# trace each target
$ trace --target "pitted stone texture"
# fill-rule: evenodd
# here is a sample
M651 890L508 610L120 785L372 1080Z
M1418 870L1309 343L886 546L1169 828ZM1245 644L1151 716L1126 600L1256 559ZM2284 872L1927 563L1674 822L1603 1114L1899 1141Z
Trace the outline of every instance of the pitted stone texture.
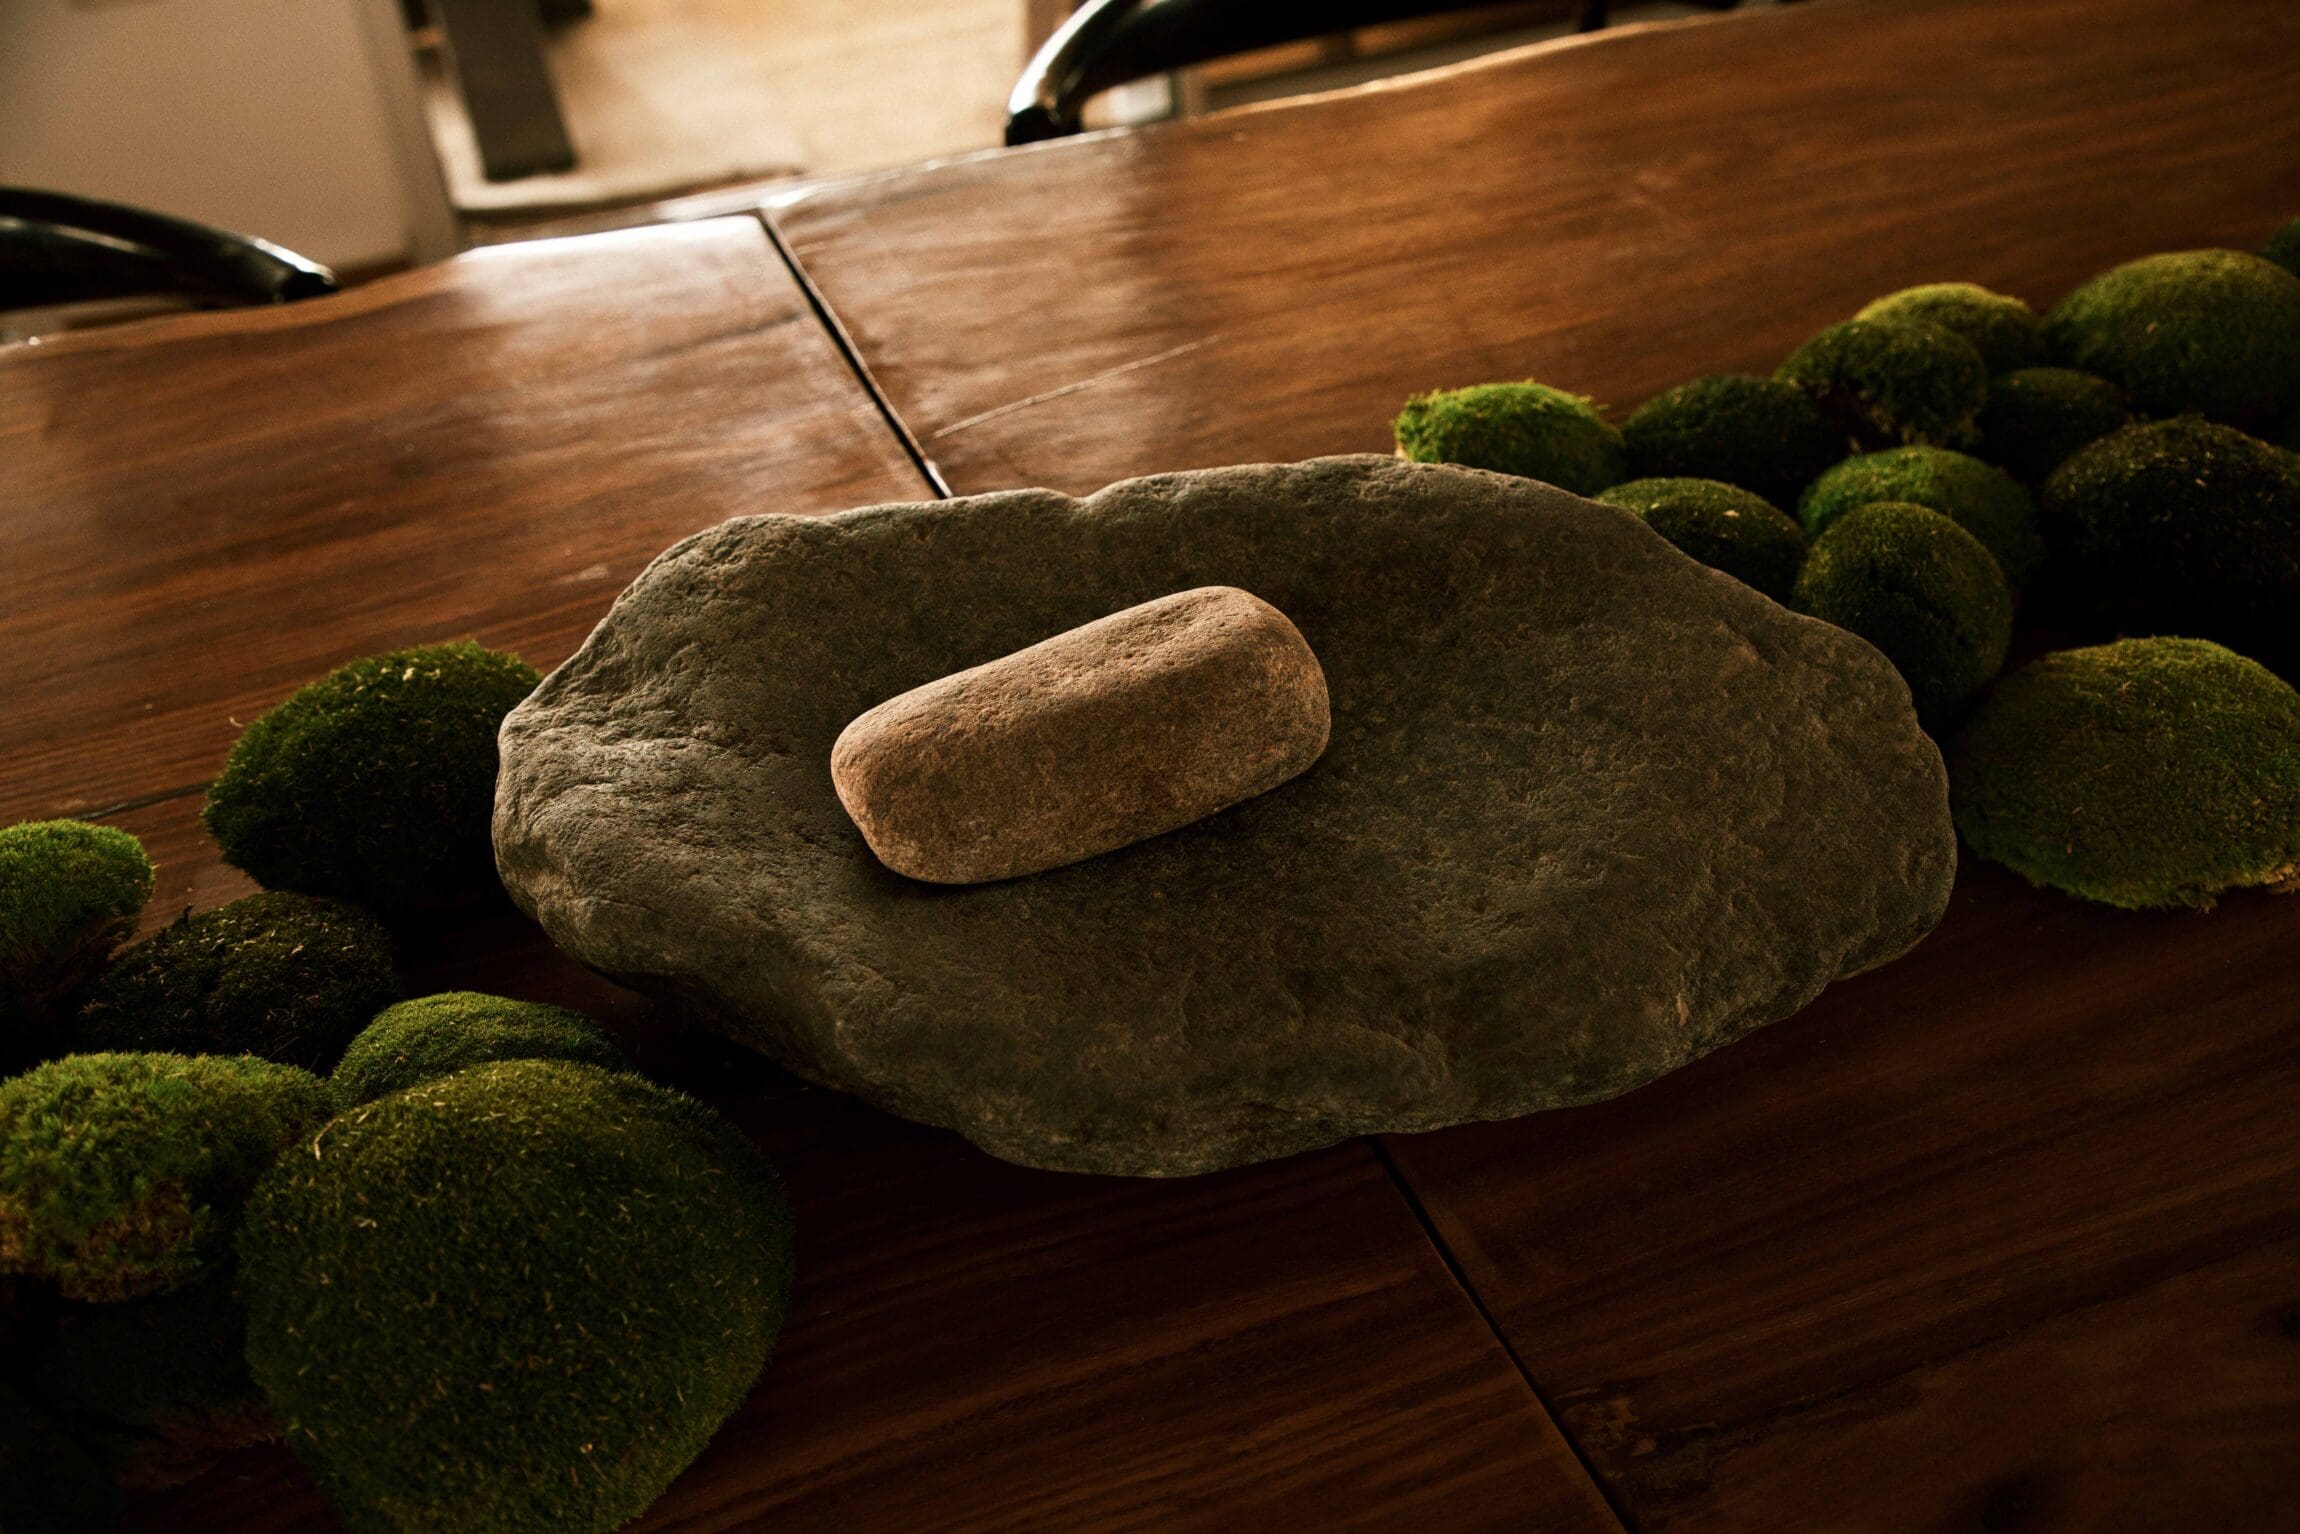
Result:
M1872 648L1684 558L1633 516L1521 478L1379 458L1187 472L1124 482L1083 501L1035 490L805 518L739 519L686 540L649 566L581 650L505 721L495 838L506 885L571 954L826 1083L1030 1165L1104 1173L1190 1174L1305 1150L1361 1133L1418 1130L1590 1101L1621 1093L1807 1004L1830 980L1889 960L1929 930L1944 909L1956 859L1943 768L1895 672ZM1333 735L1323 759L1287 786L1165 836L1030 878L961 889L920 885L880 867L835 798L827 758L840 728L874 702L1162 593L1217 583L1254 591L1291 617L1325 667Z
M833 787L874 853L895 872L924 881L959 884L999 880L1058 867L1169 831L1276 787L1309 767L1326 746L1330 720L1325 677L1299 631L1272 606L1236 588L1210 587L1173 594L1079 626L992 662L944 677L879 704L849 723L833 745Z

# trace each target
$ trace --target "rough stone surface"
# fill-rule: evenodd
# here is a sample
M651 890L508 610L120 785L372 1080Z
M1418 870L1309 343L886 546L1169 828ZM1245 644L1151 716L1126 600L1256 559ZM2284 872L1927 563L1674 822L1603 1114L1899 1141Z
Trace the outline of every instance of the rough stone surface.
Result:
M874 853L894 871L928 882L962 884L1005 879L1059 867L1172 830L1276 787L1312 765L1328 742L1329 704L1323 673L1304 639L1282 613L1246 591L1208 586L1143 603L889 699L859 716L837 737L830 762L834 787Z
M1364 1132L1418 1130L1600 1099L1625 1091L1805 1005L1830 981L1900 954L1942 914L1956 861L1943 768L1896 672L1873 648L1683 557L1636 517L1521 478L1443 466L1348 457L1126 481L1085 500L1031 490L809 519L757 516L697 534L655 561L574 657L506 720L495 835L506 885L570 953L813 1077L1029 1165L1094 1172L1183 1175L1298 1152ZM966 888L922 886L880 866L835 799L827 756L843 725L878 700L1153 596L1214 583L1252 590L1290 616L1324 665L1333 739L1316 766L1283 787L1172 833L1032 878Z

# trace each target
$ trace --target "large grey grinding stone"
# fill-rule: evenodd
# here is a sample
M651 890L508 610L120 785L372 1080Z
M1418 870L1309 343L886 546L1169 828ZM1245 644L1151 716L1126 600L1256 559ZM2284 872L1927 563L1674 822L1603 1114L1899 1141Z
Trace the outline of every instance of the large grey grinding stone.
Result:
M1601 1099L1635 1087L1808 1003L1832 979L1882 963L1916 942L1943 913L1956 860L1942 765L1891 665L1866 644L1684 558L1632 514L1507 475L1361 457L1188 472L1123 482L1084 500L1030 490L808 518L741 518L686 539L648 567L578 652L505 721L495 829L499 865L512 894L571 955L822 1082L1035 1167L1132 1174L1200 1173L1376 1132L1418 1130ZM1311 770L1274 791L1175 832L1044 874L970 888L915 884L879 866L834 796L828 758L841 727L880 700L1151 598L1206 584L1244 587L1291 617L1324 665L1332 700L1332 745Z

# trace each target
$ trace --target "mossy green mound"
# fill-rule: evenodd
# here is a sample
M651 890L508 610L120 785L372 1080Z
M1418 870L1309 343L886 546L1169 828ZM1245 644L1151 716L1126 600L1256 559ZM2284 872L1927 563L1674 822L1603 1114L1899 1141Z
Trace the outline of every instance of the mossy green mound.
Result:
M2063 461L2080 448L2128 424L2130 415L2123 393L2107 380L2071 369L2037 366L1993 378L1988 399L1978 418L1980 442L1974 453L2032 486L2040 483Z
M2289 881L2300 867L2300 694L2264 667L2214 643L2186 638L2146 638L2045 655L2002 680L1978 710L1951 752L1953 813L1973 851L2041 885L2125 908L2203 907L2224 890Z
M241 1201L280 1151L325 1120L334 1103L327 1085L304 1071L247 1057L93 1054L66 1056L0 1084L0 1271L35 1274L54 1280L68 1299L110 1302L166 1292L206 1277L224 1262Z
M1731 575L1777 601L1786 601L1805 555L1805 541L1795 521L1757 494L1727 483L1703 478L1672 477L1636 479L1604 491L1597 499L1635 512L1674 546L1696 560Z
M44 1400L60 1409L113 1424L162 1434L213 1438L220 1423L243 1423L257 1414L262 1402L245 1363L245 1313L235 1295L229 1271L163 1295L112 1304L70 1306L59 1320L54 1334L31 1361Z
M0 1529L7 1534L88 1534L113 1527L121 1505L110 1468L93 1444L66 1421L9 1384L0 1381Z
M1854 318L1865 321L1930 323L1961 337L1977 350L1991 376L2047 363L2048 349L2043 319L2024 301L1969 282L1949 282L1910 287L1870 302Z
M1450 463L1537 479L1586 497L1626 478L1624 443L1620 431L1602 418L1586 398L1540 384L1528 382L1480 385L1411 398L1393 425L1399 453L1410 461Z
M16 1070L59 1049L61 1028L83 990L132 930L153 888L154 870L138 839L117 829L68 820L20 823L0 830L0 1075Z
M2049 477L2039 498L2047 532L2069 563L2073 582L2102 613L2126 625L2224 640L2263 660L2279 664L2300 653L2300 458L2227 426L2183 417L2128 427L2080 449Z
M2296 218L2283 226L2269 239L2262 253L2264 258L2300 276L2300 218Z
M2052 310L2047 322L2056 362L2104 377L2124 390L2142 414L2166 416L2192 412L2237 425L2260 425L2300 402L2300 277L2259 256L2224 249L2154 255L2114 268L2081 285Z
M1775 375L1803 389L1837 427L1867 451L1906 443L1964 448L1977 438L1976 417L1986 400L1989 372L1979 353L1964 339L1933 324L1856 320L1833 325L1811 338L1784 362Z
M472 992L451 992L409 1000L384 1009L352 1043L331 1078L346 1106L372 1101L389 1093L487 1062L529 1059L573 1061L611 1069L627 1069L626 1059L610 1035L593 1018L572 1009Z
M242 1290L249 1303L249 1363L292 1444L352 1530L453 1529L475 1534L578 1534L615 1528L644 1510L693 1458L752 1386L783 1318L791 1272L789 1212L776 1181L746 1142L706 1107L629 1074L551 1060L483 1064L351 1110L326 1126L322 1156L285 1156L252 1199L240 1240Z
M1628 416L1621 428L1628 455L1628 473L1637 478L1700 478L1720 481L1749 490L1778 507L1792 506L1806 484L1849 451L1846 435L1831 425L1804 390L1781 379L1729 374L1700 377L1654 397Z
M242 734L209 792L203 819L228 860L268 887L345 898L391 918L497 891L489 829L497 761L496 731L506 713L538 683L540 674L517 658L462 641L399 651L354 662L301 689L255 722Z
M1837 518L1813 544L1793 591L1794 608L1846 629L1868 641L1891 660L1909 685L1919 716L1933 729L1954 717L1961 705L2000 669L2010 642L2012 603L2009 586L1987 548L1951 519L1922 506L1887 502L1861 506Z
M75 1031L76 1048L91 1051L157 1050L185 1054L248 1054L322 1073L332 1068L351 1039L399 994L389 934L374 916L341 901L286 892L264 892L178 922L122 955L92 988Z
M1851 457L1816 480L1799 503L1798 514L1808 536L1817 537L1846 513L1870 503L1895 502L1922 506L1949 517L1986 546L2015 590L2019 589L2045 560L2045 546L2038 529L2038 514L2030 493L2007 473L1966 454L1940 448L1913 446Z

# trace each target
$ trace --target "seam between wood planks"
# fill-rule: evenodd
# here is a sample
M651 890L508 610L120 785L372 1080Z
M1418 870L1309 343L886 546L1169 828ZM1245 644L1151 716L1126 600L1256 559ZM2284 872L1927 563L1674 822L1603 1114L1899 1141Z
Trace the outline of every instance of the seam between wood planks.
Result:
M1525 1363L1434 1224L1423 1203L1379 1139L1369 1136L1364 1141L1412 1214L1432 1249L1524 1384L1533 1400L1597 1493L1615 1523L1624 1533L1636 1527L1609 1485L1546 1398Z
M832 340L836 350L867 393L935 498L951 499L952 490L865 363L859 348L785 241L764 207L751 210L773 251L782 262Z

